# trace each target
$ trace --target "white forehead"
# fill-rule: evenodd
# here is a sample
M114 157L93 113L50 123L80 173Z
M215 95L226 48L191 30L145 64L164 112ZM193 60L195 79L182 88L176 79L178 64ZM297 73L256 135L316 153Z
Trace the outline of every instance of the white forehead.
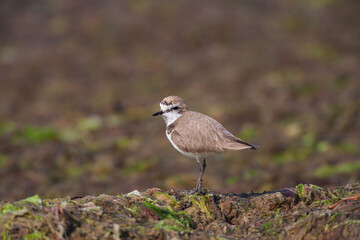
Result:
M162 111L164 111L172 108L173 107L175 106L173 104L167 105L160 103L160 107Z

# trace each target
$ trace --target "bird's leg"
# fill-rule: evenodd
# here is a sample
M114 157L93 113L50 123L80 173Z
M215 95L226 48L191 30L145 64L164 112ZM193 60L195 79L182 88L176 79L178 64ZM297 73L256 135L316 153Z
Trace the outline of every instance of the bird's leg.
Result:
M202 164L201 162L201 159L198 157L196 158L200 166L200 174L195 190L195 192L199 193L200 191L201 193L202 179L202 178L204 174L206 167L206 161L205 157Z
M201 177L202 167L201 159L198 157L196 157L197 162L199 163L200 169L200 176L198 180L197 184L194 190L196 192L194 193L199 192L201 191L201 179L202 181Z

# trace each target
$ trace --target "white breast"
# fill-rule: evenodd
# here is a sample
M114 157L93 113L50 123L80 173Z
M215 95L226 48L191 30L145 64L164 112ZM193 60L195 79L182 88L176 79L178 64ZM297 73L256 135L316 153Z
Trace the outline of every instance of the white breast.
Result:
M183 151L177 147L177 145L172 141L171 136L171 135L166 132L166 135L169 140L175 149L181 153L182 154L186 156L191 158L202 157L201 155L195 154L188 152Z

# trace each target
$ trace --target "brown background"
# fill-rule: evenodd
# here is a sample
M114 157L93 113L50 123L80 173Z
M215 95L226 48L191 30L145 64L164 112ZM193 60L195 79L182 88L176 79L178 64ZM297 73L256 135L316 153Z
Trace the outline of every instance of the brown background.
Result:
M240 192L271 190L303 183L332 186L358 181L360 177L359 133L360 129L360 5L359 1L324 0L234 1L73 1L6 1L0 1L0 200L14 200L38 193L41 197L70 196L105 193L118 194L137 189L141 191L151 187L189 189L195 186L199 170L195 160L186 158L174 150L165 136L165 125L162 119L150 117L164 96L179 95L188 102L190 109L208 114L219 121L237 136L261 146L261 150L226 153L209 160L204 185L211 190Z

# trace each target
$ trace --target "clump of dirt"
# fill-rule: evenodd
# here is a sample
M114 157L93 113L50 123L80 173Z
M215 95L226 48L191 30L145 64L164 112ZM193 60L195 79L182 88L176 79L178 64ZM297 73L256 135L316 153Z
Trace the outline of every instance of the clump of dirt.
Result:
M360 194L360 184L354 184L334 189L327 189L312 185L300 184L293 188L258 193L238 194L224 194L205 190L201 193L195 194L189 191L176 192L175 190L165 192L157 188L148 189L144 192L134 191L130 193L113 196L106 195L78 197L74 198L42 199L36 195L17 202L0 202L0 230L2 239L142 239L216 239L223 238L227 239L242 238L256 239L260 238L275 239L340 239L356 239L360 237L360 200L344 202L329 210L330 205L343 198Z

